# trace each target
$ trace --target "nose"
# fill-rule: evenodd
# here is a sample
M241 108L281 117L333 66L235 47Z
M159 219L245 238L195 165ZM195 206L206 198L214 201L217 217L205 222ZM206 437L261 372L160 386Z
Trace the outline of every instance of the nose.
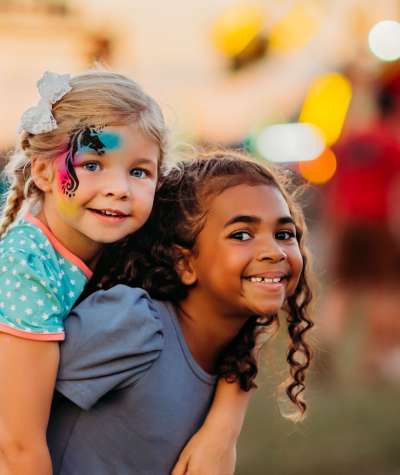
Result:
M261 247L257 256L257 260L261 261L280 262L287 259L287 255L286 253L279 244L279 243L272 239L267 242L264 241L262 247Z
M104 182L102 188L102 193L106 196L110 197L114 197L118 199L125 200L129 198L130 194L130 189L128 181L128 177L125 176L125 174L114 174L109 175Z

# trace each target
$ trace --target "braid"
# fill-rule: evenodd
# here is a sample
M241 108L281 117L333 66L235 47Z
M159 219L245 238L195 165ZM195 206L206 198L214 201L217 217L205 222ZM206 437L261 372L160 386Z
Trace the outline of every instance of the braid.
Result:
M19 179L18 175L15 175L14 181L7 195L7 199L5 205L0 222L0 237L5 233L8 228L16 218L19 211L25 198L24 187L24 183Z
M26 134L24 133L21 139L21 144L11 155L8 162L5 167L4 171L4 175L11 185L7 194L7 198L2 213L0 220L0 238L16 218L25 200L29 198L33 201L40 199L41 191L36 187L31 174L31 162L28 154L29 146L27 142Z

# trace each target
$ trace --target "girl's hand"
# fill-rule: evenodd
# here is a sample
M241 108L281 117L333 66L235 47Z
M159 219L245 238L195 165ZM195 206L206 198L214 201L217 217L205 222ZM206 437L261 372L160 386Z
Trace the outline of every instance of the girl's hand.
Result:
M205 424L190 440L183 450L173 470L171 475L233 475L236 463L236 438L225 436L223 428L216 429L218 428L210 429Z

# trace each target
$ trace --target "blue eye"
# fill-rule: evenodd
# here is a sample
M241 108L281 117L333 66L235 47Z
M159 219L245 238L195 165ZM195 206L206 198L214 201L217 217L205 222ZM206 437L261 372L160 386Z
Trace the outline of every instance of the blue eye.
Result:
M281 240L289 240L293 238L295 238L295 234L293 231L289 231L285 230L286 231L280 231L275 234L276 239Z
M250 233L245 231L238 231L231 234L230 237L236 240L242 241L246 241L252 239L252 237Z
M100 168L100 164L96 162L88 162L81 165L85 170L92 172L98 171Z
M136 178L144 178L148 176L149 174L150 173L146 170L141 168L135 168L130 171L130 175Z

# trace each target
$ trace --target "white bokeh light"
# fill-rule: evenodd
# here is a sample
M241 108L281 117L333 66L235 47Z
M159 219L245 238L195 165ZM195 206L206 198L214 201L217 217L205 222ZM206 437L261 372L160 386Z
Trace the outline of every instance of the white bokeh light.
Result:
M390 20L386 20L376 23L369 32L368 39L369 46L374 55L380 59L386 61L393 61L400 58L400 22Z
M309 124L302 123L275 124L265 128L258 136L256 142L256 147L259 154L264 158L272 162L292 162L313 160L319 156L325 149L325 143L322 134L318 128Z

